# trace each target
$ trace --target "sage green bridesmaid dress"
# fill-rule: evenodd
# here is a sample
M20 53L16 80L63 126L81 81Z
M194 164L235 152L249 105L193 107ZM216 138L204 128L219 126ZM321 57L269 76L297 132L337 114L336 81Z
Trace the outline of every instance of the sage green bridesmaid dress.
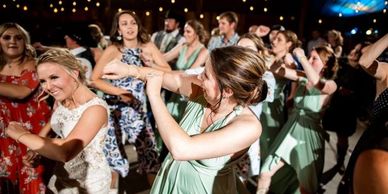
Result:
M233 160L230 155L207 159L198 160L180 161L174 160L169 153L163 162L162 166L157 175L154 183L151 189L151 194L225 194L248 193L242 185L242 184L236 176L234 165L238 162L241 157ZM200 126L203 119L206 102L203 96L194 101L189 101L186 112L180 124L183 129L191 136L200 134ZM242 106L237 106L232 112L225 117L218 120L205 129L205 132L213 132L223 127L229 123L229 121L238 115L242 112Z

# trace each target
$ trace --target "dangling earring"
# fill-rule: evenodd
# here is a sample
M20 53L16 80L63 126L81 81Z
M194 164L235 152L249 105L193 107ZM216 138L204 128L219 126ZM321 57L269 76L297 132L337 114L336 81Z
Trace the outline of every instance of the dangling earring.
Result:
M115 38L119 41L123 40L122 39L122 36L119 32L119 35Z

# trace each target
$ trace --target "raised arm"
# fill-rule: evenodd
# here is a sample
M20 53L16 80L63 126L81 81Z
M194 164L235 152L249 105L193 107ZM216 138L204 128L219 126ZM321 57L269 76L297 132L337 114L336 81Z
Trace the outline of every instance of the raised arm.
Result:
M304 70L305 75L309 81L311 83L324 94L330 94L334 93L336 89L336 85L334 81L332 80L326 80L320 76L318 72L314 69L308 60L304 53L304 50L300 48L295 48L293 52L294 54L298 59L302 66Z
M277 60L273 62L269 69L272 72L276 75L283 77L290 80L296 81L300 78L298 77L305 77L305 75L303 72L290 68L289 62L290 64L292 60L293 60L291 55L289 54L287 54L284 60Z
M19 123L13 122L10 123L6 130L7 135L16 140L22 143L31 149L48 158L62 162L66 162L70 160L80 153L92 140L96 135L102 127L107 125L108 115L106 109L99 105L95 105L97 106L92 106L86 109L77 123L70 134L64 139L60 139L56 138L55 139L43 137L30 133L22 127Z
M181 44L176 45L173 49L172 49L166 53L163 54L163 58L168 62L169 62L175 59L179 56L179 52L181 51L183 45Z
M166 72L171 71L171 68L169 64L167 63L162 54L159 50L155 45L154 43L150 42L149 42L142 46L141 60L142 59L144 65L152 68Z
M198 56L195 61L191 66L190 69L191 67L191 69L200 67L205 64L206 60L207 60L209 55L209 51L204 47L202 49L201 47L200 54L199 52Z
M164 142L175 160L194 160L218 157L233 154L245 149L257 140L261 132L261 127L260 123L249 109L245 108L241 114L235 118L226 126L214 132L200 134L193 136L188 135L178 124L169 113L160 94L160 90L163 79L163 73L161 74L156 73L146 77L147 83L147 95L150 101L151 106L153 110L159 110L154 112L154 116L158 127L159 132Z
M201 91L199 86L200 82L196 75L188 75L181 71L171 71L163 73L163 80L162 87L175 93L178 93L182 95L190 97L194 97L198 95ZM107 79L119 79L125 77L134 77L146 81L146 76L155 73L161 74L163 71L148 67L138 67L131 65L127 65L117 60L115 60L104 67L103 71L104 75L103 77Z
M388 47L388 34L385 34L385 35L373 44L368 47L365 51L360 58L359 63L365 70L365 71L379 80L383 80L387 79L388 70L387 66L388 64L383 62L380 62L376 60L379 55Z
M108 82L102 79L103 74L102 71L105 66L114 59L118 60L120 59L117 59L120 54L117 47L115 45L111 45L105 50L93 70L89 85L98 89L102 91L107 94L114 95L119 95L124 93L128 93L128 92L120 88L114 86Z

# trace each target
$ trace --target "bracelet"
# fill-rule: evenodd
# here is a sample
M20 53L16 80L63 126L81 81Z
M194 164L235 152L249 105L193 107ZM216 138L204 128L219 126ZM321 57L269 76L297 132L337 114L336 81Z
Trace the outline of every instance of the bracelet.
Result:
M19 141L21 137L27 134L30 134L30 132L25 132L23 133L16 138L16 142L19 143L21 143Z

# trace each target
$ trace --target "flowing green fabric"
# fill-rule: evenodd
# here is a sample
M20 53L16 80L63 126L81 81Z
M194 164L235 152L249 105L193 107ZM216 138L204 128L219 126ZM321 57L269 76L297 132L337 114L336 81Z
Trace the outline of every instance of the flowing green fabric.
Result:
M187 100L184 96L177 94L173 93L167 103L167 109L177 122L180 122L184 113L184 111L187 105ZM203 48L203 45L199 47L189 56L187 60L186 59L186 54L188 47L187 45L184 45L181 50L177 61L175 65L175 69L173 70L185 70L190 68L197 58L201 49Z
M260 152L262 162L268 156L269 148L277 135L284 124L286 119L285 116L285 97L283 92L287 84L288 80L279 77L275 77L276 81L276 87L274 93L274 98L273 102L263 102L262 114L261 115L260 120L263 128L262 133L260 137Z
M321 118L320 114L322 109L321 100L321 91L315 88L307 89L305 84L309 81L305 78L300 78L295 98L295 106L287 121L275 139L270 148L269 154L261 168L261 172L268 172L282 159L286 164L283 168L291 167L295 171L300 185L310 193L316 193L319 186L319 178L322 172L324 163L324 132L321 126ZM275 188L276 190L287 189L286 184L281 188ZM277 172L274 176L279 176ZM277 193L286 193L284 192L274 192Z
M248 193L243 188L242 184L236 176L234 165L240 158L232 160L230 155L207 159L198 160L182 161L174 160L170 154L168 154L163 163L161 168L158 173L151 190L151 194L224 194ZM200 134L200 127L203 119L206 102L203 96L195 101L189 101L186 111L186 113L180 124L183 129L191 136ZM238 115L242 112L242 106L237 106L230 114L216 121L207 128L205 130L206 133L215 131L223 127L229 123L229 121Z

